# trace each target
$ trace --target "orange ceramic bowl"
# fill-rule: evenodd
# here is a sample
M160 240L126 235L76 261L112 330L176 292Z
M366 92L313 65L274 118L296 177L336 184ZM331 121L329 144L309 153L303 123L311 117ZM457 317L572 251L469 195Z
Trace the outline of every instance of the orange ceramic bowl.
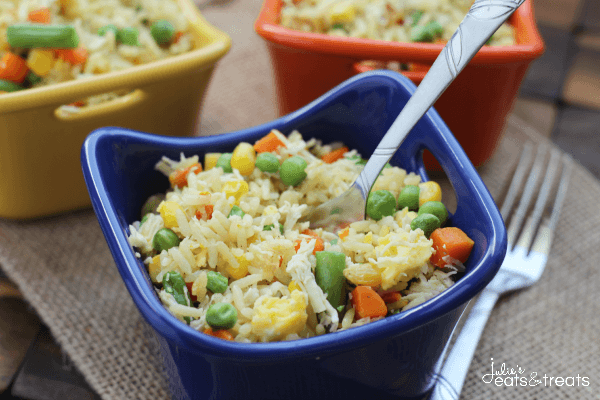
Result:
M403 43L357 38L340 37L292 30L279 25L282 0L265 0L255 25L256 32L266 40L273 66L280 115L287 114L307 104L330 89L357 73L373 69L359 62L366 60L391 61L431 65L443 48L444 44L420 43ZM509 23L515 28L516 44L511 46L483 47L435 104L436 109L447 124L475 166L480 166L491 157L504 129L506 116L510 111L522 80L530 63L543 53L544 45L535 23L531 0L526 0L509 19ZM418 85L427 71L423 70L404 73ZM432 158L425 163L435 169L437 165Z

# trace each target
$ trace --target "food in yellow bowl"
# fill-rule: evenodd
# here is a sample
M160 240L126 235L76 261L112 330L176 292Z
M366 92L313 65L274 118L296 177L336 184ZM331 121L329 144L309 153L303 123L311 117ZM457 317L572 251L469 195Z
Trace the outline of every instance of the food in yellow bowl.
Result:
M7 92L48 85L129 68L193 50L192 38L188 28L188 21L177 3L173 0L52 0L48 1L30 0L6 0L0 6L0 91ZM95 104L114 98L123 93L112 92L88 97L70 105L78 107Z
M281 10L281 25L293 29L316 33L401 42L444 42L449 40L468 11L473 2L472 0L283 0L284 5ZM488 44L493 45L515 45L513 28L505 23L492 37Z
M368 219L353 223L339 231L311 230L307 222L301 222L313 207L339 195L349 187L363 167L364 161L355 150L350 151L340 143L325 145L314 139L305 141L297 130L287 137L274 130L254 144L241 143L230 153L207 153L203 164L198 156L182 157L178 160L163 159L155 167L169 177L172 189L165 194L152 196L143 207L141 220L130 226L129 241L146 265L162 302L171 313L197 330L222 338L242 342L263 342L304 338L362 325L421 304L452 285L474 243L458 228L444 227L448 214L441 200L441 189L436 182L422 182L418 175L390 165L382 171L367 202Z

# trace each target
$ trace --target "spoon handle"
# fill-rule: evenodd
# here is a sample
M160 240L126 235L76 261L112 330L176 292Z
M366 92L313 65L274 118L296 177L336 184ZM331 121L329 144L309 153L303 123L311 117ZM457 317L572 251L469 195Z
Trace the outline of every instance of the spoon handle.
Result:
M525 0L476 0L450 40L443 49L414 93L393 123L375 150L355 183L365 201L372 186L382 169L399 147L404 139L418 121L423 116L450 84L493 34Z

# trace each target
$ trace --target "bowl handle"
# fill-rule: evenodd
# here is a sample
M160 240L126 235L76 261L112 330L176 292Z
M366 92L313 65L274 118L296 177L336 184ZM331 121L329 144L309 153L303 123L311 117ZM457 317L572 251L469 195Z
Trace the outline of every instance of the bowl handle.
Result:
M101 117L112 114L116 112L122 112L142 103L148 98L148 94L144 91L140 89L136 89L125 95L109 101L103 102L99 104L85 107L67 106L60 106L53 111L56 118L62 121L79 121L85 119L91 119Z

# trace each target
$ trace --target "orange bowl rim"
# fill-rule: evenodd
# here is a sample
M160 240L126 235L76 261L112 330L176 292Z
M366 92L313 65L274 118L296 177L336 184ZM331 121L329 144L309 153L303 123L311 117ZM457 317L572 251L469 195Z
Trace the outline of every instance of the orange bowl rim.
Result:
M281 0L264 0L263 5L254 26L256 31L261 37L269 42L291 48L316 53L341 56L361 60L407 60L419 62L432 63L444 47L444 44L422 43L408 43L359 38L351 38L293 30L279 25L279 12L282 4ZM484 46L472 60L471 64L489 64L518 63L529 62L540 56L544 51L544 44L535 22L531 0L526 0L514 13L510 21L518 21L521 27L517 32L518 37L523 42L509 46Z

